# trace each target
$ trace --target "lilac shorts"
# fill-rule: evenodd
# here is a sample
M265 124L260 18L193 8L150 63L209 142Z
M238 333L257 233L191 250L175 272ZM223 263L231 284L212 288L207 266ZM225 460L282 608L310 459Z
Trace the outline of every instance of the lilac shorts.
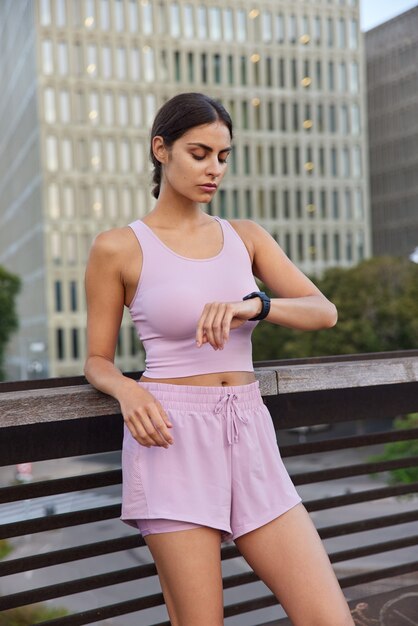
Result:
M213 386L191 386L152 382L138 382L161 402L173 425L171 433L175 442L167 448L154 446L148 448L138 443L125 424L122 454L122 469L123 475L121 520L140 530L143 535L206 526L221 530L221 541L232 540L267 523L296 505L301 501L282 461L277 444L276 435L270 414L263 402L257 381L246 385L225 387Z

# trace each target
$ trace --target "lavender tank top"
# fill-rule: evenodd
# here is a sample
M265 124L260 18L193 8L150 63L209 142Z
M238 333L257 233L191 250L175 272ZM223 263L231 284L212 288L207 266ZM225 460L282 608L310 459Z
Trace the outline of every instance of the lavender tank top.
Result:
M166 246L141 219L129 224L136 236L142 249L143 265L136 292L128 308L146 354L144 375L151 378L172 378L227 371L253 371L251 334L258 322L247 321L238 328L232 329L223 350L215 350L207 343L198 348L195 340L197 323L206 303L217 301L237 301L258 288L253 275L249 254L242 240L227 220L215 217L223 230L223 248L217 255L206 259L192 259L179 255Z

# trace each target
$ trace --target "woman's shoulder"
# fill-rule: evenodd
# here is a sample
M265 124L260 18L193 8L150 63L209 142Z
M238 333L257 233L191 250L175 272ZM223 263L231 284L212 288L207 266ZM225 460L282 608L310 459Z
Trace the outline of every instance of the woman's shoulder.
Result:
M109 259L114 259L129 254L129 249L135 245L135 236L132 230L128 225L124 227L119 227L100 232L95 237L92 244L92 253L102 258Z
M229 220L226 220L234 229L241 238L246 246L252 258L258 242L263 239L266 235L269 236L268 232L259 224L249 219L233 219Z

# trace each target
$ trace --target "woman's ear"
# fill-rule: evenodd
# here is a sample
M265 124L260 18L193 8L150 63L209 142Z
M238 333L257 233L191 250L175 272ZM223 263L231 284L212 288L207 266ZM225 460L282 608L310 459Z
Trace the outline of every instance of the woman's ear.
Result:
M163 137L159 136L155 136L152 140L152 148L154 156L160 163L165 164L168 159L168 152L166 147L164 141Z

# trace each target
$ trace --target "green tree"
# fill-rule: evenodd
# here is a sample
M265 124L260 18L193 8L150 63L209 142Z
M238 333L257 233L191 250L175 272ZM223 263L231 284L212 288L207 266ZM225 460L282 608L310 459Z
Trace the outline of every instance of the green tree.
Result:
M0 381L4 378L3 366L5 350L11 334L14 331L18 328L18 319L15 306L16 297L21 287L21 282L18 276L8 272L4 268L0 267Z
M319 288L337 307L339 316L337 325L333 328L319 331L295 331L265 323L259 324L253 334L254 360L272 359L355 353L374 352L416 348L418 335L418 266L405 259L390 257L377 257L365 261L352 268L333 268L327 271L321 279L313 279Z

